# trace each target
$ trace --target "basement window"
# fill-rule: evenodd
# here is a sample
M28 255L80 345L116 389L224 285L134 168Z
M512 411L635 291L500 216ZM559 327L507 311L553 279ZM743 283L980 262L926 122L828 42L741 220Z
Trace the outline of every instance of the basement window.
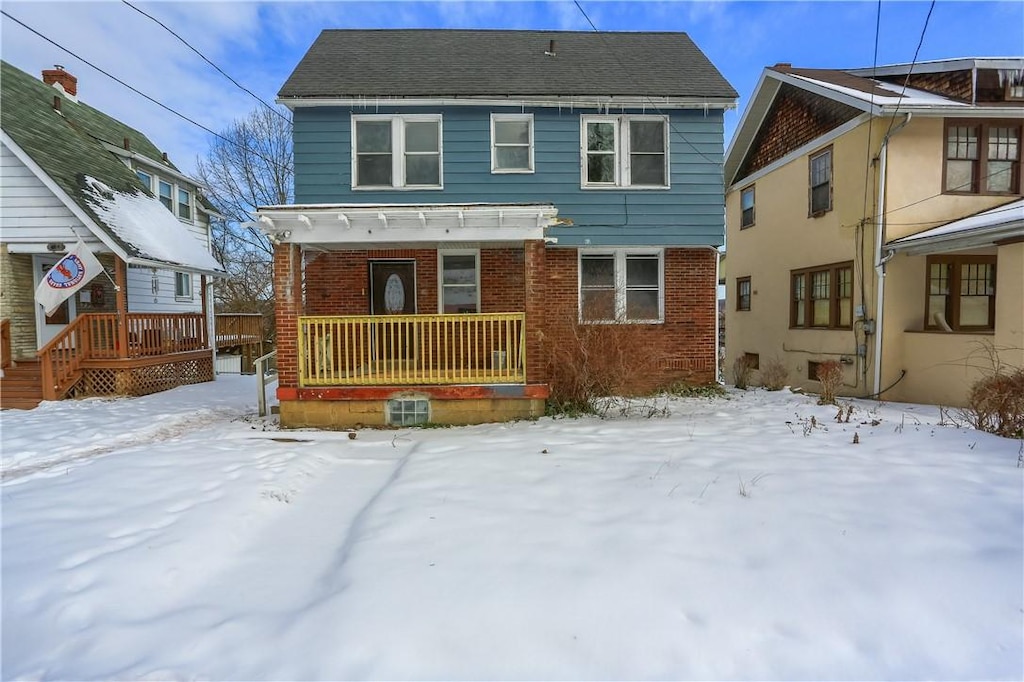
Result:
M394 426L407 426L423 424L429 422L429 400L422 398L402 398L389 400L387 404L387 416L388 424Z

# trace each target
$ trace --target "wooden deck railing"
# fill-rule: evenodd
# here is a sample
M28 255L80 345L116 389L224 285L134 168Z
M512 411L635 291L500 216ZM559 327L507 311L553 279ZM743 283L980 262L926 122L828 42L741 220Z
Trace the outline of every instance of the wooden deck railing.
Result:
M264 325L263 316L258 313L223 313L215 315L215 332L214 337L218 348L251 344L260 344L264 338Z
M59 398L72 386L81 374L82 363L87 361L125 359L166 355L210 348L207 327L203 315L198 313L129 313L126 317L126 347L121 347L117 313L87 313L78 316L72 322L37 353L41 363L44 399L51 400Z
M0 369L11 366L12 361L11 338L10 319L4 319L0 321Z
M299 321L299 382L301 386L483 384L508 383L525 383L525 316L522 312L496 314L303 317Z

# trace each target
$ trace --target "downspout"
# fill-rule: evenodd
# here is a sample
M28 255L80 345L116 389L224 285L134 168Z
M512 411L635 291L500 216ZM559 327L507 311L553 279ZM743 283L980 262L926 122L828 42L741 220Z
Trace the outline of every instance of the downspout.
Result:
M892 251L887 256L882 253L885 241L885 193L887 174L887 148L890 138L906 126L912 118L912 113L908 112L903 122L890 131L882 141L879 157L879 179L878 200L875 224L875 243L874 256L877 281L877 294L875 324L874 332L875 336L873 386L871 395L878 397L881 386L881 368L883 328L884 295L886 264L892 257Z

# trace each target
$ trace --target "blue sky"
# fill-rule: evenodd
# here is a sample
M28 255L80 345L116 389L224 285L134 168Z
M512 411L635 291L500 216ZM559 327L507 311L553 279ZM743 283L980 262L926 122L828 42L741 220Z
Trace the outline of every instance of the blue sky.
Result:
M590 24L572 1L520 2L501 0L490 2L150 2L137 5L176 31L234 78L269 102L322 28L522 28L591 31ZM877 2L619 2L580 0L583 9L600 30L675 30L687 32L741 95L738 109L726 114L726 145L764 66L785 62L807 67L851 67L872 65ZM162 28L121 2L4 2L3 10L73 52L203 125L219 132L258 104ZM210 134L149 102L3 16L0 26L0 49L3 59L32 74L60 63L79 78L79 98L143 131L183 169L191 172L196 156L206 151ZM1024 2L951 2L939 0L935 5L918 59L924 60L971 56L1024 56ZM929 2L882 1L877 63L911 62L929 9Z

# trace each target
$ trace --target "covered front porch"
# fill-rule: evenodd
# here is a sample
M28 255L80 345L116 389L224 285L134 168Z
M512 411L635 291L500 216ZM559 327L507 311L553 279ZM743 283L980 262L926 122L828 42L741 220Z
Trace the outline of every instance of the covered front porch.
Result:
M260 223L275 242L275 279L281 425L344 428L360 425L393 426L420 423L473 423L540 416L548 393L539 356L543 317L544 228L555 219L555 209L548 205L437 205L433 206L330 206L268 207L260 210Z

